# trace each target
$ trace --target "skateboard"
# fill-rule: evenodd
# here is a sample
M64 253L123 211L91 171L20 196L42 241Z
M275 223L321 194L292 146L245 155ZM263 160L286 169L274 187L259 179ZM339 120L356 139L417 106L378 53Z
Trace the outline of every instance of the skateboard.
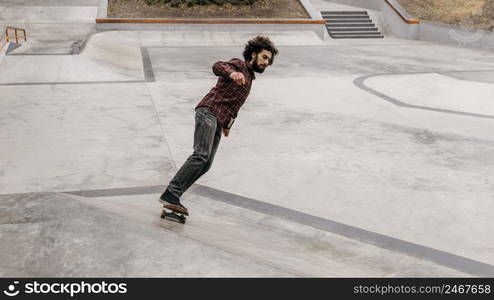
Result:
M174 221L185 225L186 219L185 215L179 212L174 211L168 208L163 207L163 212L162 210L161 217L162 219Z

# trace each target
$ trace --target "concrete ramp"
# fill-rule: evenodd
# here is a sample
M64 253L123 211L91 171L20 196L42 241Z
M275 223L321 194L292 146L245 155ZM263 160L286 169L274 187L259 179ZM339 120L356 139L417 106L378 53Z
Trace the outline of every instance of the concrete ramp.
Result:
M57 0L39 0L35 1L15 0L4 0L0 2L0 27L11 26L26 29L29 41L27 44L13 52L12 54L69 54L73 53L74 43L81 43L87 40L88 36L93 30L95 26L95 19L97 14L98 0L71 0L67 1Z
M246 41L261 33L255 32L190 32L132 31L112 31L98 33L91 36L79 55L47 55L41 56L29 54L40 45L35 42L28 41L28 45L23 50L23 46L16 50L14 54L25 54L23 55L8 55L2 63L4 69L10 71L0 74L0 84L31 84L54 83L89 82L144 81L145 77L143 65L143 59L140 47L165 46L234 46L243 47ZM265 32L278 46L323 45L323 43L314 32ZM56 47L51 49L56 52ZM65 43L63 47L69 46Z
M7 55L1 65L7 72L0 73L0 83L4 84L23 83L37 84L46 83L89 82L139 81L144 81L144 76L141 53L137 42L136 33L121 34L117 32L108 35L96 34L91 37L80 55L46 55L42 56L34 55Z
M94 24L89 23L71 24L29 23L10 23L8 24L25 29L28 36L28 41L24 43L21 47L9 54L12 55L62 55L73 54L75 48L83 46L87 41L93 32Z
M97 276L173 276L280 277L291 276L314 277L344 277L391 276L396 277L469 276L463 273L412 257L369 245L328 232L258 212L216 201L210 198L194 194L187 194L183 199L191 213L185 225L159 219L161 207L157 201L158 194L83 197L56 193L35 193L1 196L0 231L3 240L8 242L0 244L0 252L5 259L0 264L1 276Z
M180 233L180 229L160 222L158 209L154 210L156 217L150 218L148 222L140 222L110 211L116 208L111 207L109 212L73 199L65 195L53 193L40 193L5 196L0 197L0 234L2 241L0 245L0 277L64 277L68 276L85 277L136 277L140 276L155 277L233 276L237 277L264 276L290 276L286 272L244 256L228 252L184 236ZM143 202L129 200L126 209L131 214L140 215Z

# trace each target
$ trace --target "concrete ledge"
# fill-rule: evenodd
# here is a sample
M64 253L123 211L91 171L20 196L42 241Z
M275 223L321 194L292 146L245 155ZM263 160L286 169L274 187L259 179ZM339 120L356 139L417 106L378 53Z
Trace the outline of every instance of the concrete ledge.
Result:
M107 18L103 19L96 19L96 23L133 23L131 24L140 23L150 23L154 24L167 23L175 24L179 23L184 24L249 24L325 24L325 20L301 19L138 19L116 18Z
M97 19L106 18L107 18L108 2L108 0L99 0L99 3L97 13Z
M445 24L426 21L422 21L419 27L418 35L418 39L421 40L449 44L479 48L482 48L490 51L494 50L494 32L489 31L464 29L459 26L456 26Z
M299 32L313 32L319 40L324 40L325 28L324 24L297 24L269 23L265 24L253 23L246 23L236 26L226 23L220 24L222 23L99 23L95 25L98 32L115 31L139 31L174 32L179 32L182 34L188 32L192 35L196 32L202 32L203 34L210 32L221 32L240 33L244 32L254 34L264 34L267 32L276 32L280 34L284 33Z

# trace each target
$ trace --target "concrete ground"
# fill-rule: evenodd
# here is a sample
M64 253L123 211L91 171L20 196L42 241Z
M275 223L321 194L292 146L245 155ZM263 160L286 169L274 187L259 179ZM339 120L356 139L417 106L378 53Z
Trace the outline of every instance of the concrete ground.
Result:
M258 32L133 32L93 33L80 55L67 55L70 49L44 41L32 52L23 52L22 47L3 57L0 64L0 255L0 276L88 276L285 277L445 277L494 276L494 174L494 140L492 133L494 118L494 52L385 37L381 40L321 40L312 32L268 32L281 51L273 66L256 78L250 97L241 110L229 137L223 137L212 169L182 197L191 214L185 225L161 220L158 196L192 150L195 105L217 80L210 70L215 61L240 57L244 42ZM0 14L5 21L5 12L22 8L4 0ZM63 8L53 1L40 1L39 7ZM74 6L84 6L91 10L91 1L73 1ZM61 41L69 45L75 36L68 33Z

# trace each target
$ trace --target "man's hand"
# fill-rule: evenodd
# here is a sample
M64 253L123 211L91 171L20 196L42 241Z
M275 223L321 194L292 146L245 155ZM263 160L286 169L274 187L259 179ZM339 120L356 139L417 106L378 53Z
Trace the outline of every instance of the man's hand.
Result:
M228 137L230 129L222 129L223 131L224 136L227 137Z
M242 85L246 83L245 77L244 77L243 73L239 72L232 72L229 77L236 83L240 85Z

